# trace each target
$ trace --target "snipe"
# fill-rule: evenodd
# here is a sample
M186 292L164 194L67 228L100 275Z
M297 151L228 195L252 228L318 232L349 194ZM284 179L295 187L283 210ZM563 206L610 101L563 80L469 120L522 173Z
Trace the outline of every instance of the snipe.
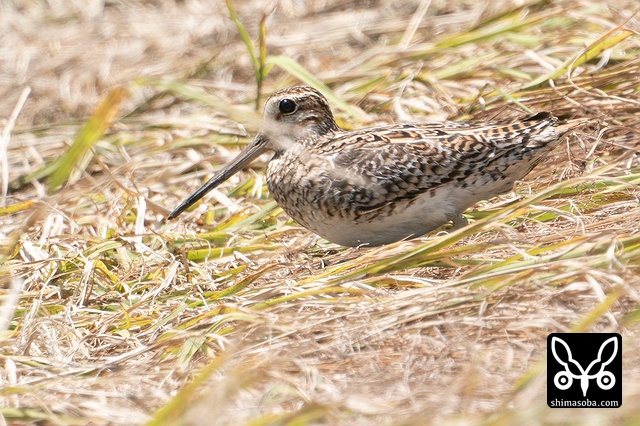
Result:
M268 149L275 152L267 167L267 185L274 199L295 221L328 240L346 246L368 245L375 246L422 235L450 221L457 227L467 224L462 212L477 202L511 190L515 181L521 179L556 146L569 131L578 125L574 122L561 123L549 113L543 112L512 122L480 123L461 123L453 122L394 124L346 132L337 126L325 96L311 87L298 86L276 92L266 102L264 113L266 126L241 153L181 204L169 216L169 220L175 217Z

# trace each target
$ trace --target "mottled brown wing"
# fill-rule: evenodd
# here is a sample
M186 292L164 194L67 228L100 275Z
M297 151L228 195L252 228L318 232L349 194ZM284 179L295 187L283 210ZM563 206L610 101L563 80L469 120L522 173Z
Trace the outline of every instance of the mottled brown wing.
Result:
M381 128L374 132L351 132L333 140L331 144L350 143L350 149L342 150L332 157L336 168L346 171L331 182L335 193L340 193L344 201L362 212L374 210L400 199L411 199L446 184L452 183L464 186L472 181L471 176L486 173L497 179L501 178L500 174L516 162L524 158L528 160L553 148L558 137L550 128L556 120L548 114L538 114L517 123L480 125L449 123L394 125ZM362 176L362 182L358 182L357 176Z

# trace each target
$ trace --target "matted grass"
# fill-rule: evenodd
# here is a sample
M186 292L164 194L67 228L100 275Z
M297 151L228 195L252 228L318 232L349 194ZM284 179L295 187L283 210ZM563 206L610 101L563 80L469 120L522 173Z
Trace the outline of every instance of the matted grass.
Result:
M638 209L640 174L640 22L634 1L598 2L591 0L533 1L294 2L222 1L73 2L9 0L0 5L1 162L0 235L0 424L501 424L635 424L640 422L640 335L640 216ZM510 193L481 203L467 212L471 225L451 233L442 232L377 248L348 249L327 242L293 223L267 195L261 161L223 185L178 220L166 223L166 214L250 140L262 122L256 109L272 91L299 83L312 84L327 93L341 127L357 128L377 123L437 120L489 120L549 109L562 119L584 119L588 122ZM620 332L623 337L623 406L616 409L549 409L546 405L546 336L557 331Z

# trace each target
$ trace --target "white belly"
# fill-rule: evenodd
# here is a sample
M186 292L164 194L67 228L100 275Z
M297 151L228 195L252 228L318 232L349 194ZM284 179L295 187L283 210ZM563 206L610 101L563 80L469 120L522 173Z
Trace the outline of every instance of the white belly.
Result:
M363 245L376 246L386 244L404 239L409 239L423 235L447 223L475 202L467 203L456 202L456 200L465 199L465 197L458 198L459 194L453 198L448 191L438 191L432 196L428 193L423 194L412 202L401 201L388 215L386 211L375 217L368 215L363 216L357 219L351 219L343 217L315 216L313 223L304 223L304 225L327 240L346 246L354 246Z

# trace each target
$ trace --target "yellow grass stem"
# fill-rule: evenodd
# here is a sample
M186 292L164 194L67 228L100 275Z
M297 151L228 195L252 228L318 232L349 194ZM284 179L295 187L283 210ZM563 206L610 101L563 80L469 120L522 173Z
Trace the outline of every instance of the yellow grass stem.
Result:
M67 181L74 171L78 172L84 169L88 163L91 155L91 149L100 139L115 119L120 109L121 104L128 96L128 90L122 87L116 87L110 91L104 99L98 106L92 115L79 132L74 140L73 144L68 148L62 156L51 165L51 177L48 188L50 192L54 191Z
M580 65L593 59L607 49L611 49L634 34L632 31L624 30L621 31L617 28L602 35L576 56L568 59L554 71L548 74L542 76L524 85L521 90L534 88L549 80L555 79L562 75L566 74Z

